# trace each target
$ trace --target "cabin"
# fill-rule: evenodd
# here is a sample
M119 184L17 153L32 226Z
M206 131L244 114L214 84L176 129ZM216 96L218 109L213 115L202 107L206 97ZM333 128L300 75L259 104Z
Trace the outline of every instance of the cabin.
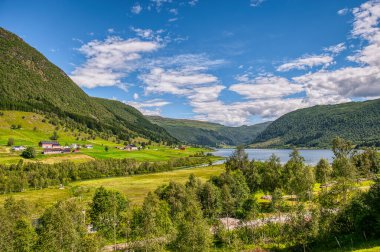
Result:
M71 149L69 148L45 148L42 153L45 154L66 154L71 153Z
M70 145L71 148L76 149L79 147L76 143L74 143Z
M43 152L42 153L46 155L47 154L60 154L62 153L62 149L58 148L60 149L56 148L44 148Z
M138 150L138 147L132 144L126 146L125 145L124 150L130 151L134 151Z
M183 146L180 146L179 149L181 150L185 150L187 149Z
M43 148L44 149L59 149L61 148L60 144L56 141L41 141L40 143L39 141L39 146Z
M26 147L22 146L13 146L12 149L14 151L22 151L26 150Z
M84 146L85 148L89 149L93 149L93 145L90 145L88 144Z

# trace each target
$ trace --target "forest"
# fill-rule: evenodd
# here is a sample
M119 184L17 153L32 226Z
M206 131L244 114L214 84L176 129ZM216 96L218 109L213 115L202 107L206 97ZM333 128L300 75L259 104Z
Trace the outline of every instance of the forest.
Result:
M259 134L253 142L253 146L260 147L292 147L331 148L331 139L339 136L351 141L358 146L380 146L380 127L378 123L380 116L380 99L361 102L353 102L331 105L320 105L308 108L300 109L293 111L282 116L273 122L263 131Z
M314 167L307 166L297 150L293 151L289 161L283 165L275 155L265 162L249 160L242 147L237 148L233 155L226 160L225 172L203 183L192 174L184 185L173 181L147 194L141 206L130 205L128 200L122 193L101 187L96 190L90 204L84 204L79 196L60 202L49 208L40 216L36 218L31 216L23 201L16 201L10 197L0 210L0 251L98 251L102 248L111 250L115 248L133 251L192 251L258 249L257 251L325 251L338 248L344 249L367 243L376 243L380 233L380 183L378 177L380 166L380 160L376 149L370 148L357 152L351 142L336 137L332 144L335 157L332 165L323 159ZM254 196L258 192L262 192L271 200L263 201ZM369 187L358 187L359 181L365 181Z

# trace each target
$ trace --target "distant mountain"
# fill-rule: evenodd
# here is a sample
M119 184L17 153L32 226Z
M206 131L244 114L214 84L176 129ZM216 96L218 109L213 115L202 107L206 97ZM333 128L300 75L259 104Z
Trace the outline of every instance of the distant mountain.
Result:
M148 118L154 123L166 129L174 137L186 143L191 144L210 146L231 145L247 144L252 142L254 138L270 124L270 122L263 123L250 126L233 127L229 127L219 124L200 121L181 119L172 119L155 116L149 116Z
M61 117L69 118L90 128L99 131L110 132L118 136L133 135L141 136L156 141L176 142L177 140L171 136L163 129L151 123L139 112L130 106L117 102L100 99L91 98L80 88L59 68L53 64L40 53L14 34L0 27L0 109L5 109L27 111L36 111L48 113L53 113Z
M297 110L284 115L272 123L262 132L257 136L253 143L252 147L290 147L294 146L303 147L330 147L333 138L339 136L347 139L358 145L375 145L380 146L380 99L362 102L352 102L334 105L323 105Z

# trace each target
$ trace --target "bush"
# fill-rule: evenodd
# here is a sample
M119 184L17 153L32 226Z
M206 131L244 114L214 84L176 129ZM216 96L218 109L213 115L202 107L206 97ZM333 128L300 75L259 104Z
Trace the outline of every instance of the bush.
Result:
M57 140L59 137L56 131L54 131L53 135L49 138L52 140Z
M32 147L27 147L27 149L22 152L21 156L28 159L33 158L35 158L36 154L36 152L34 148Z
M13 146L14 144L14 139L13 138L9 138L7 144L7 146Z

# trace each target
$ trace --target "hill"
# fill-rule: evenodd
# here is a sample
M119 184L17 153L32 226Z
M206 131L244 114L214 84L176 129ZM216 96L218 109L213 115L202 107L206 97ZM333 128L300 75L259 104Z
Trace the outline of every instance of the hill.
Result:
M294 146L301 147L318 147L322 148L330 146L333 138L339 136L349 140L360 146L369 145L375 145L380 146L380 99L362 102L352 102L334 105L321 105L294 111L284 115L276 120L257 136L253 143L252 147L290 147Z
M254 138L271 123L267 122L250 126L233 127L229 127L219 124L193 120L181 119L172 119L155 116L148 116L149 120L167 130L174 137L186 143L192 144L209 146L232 145L246 144L251 143Z
M53 113L62 118L69 118L78 123L85 125L90 129L103 132L110 132L122 138L126 135L135 134L156 141L165 141L172 142L176 140L172 137L163 129L159 129L144 118L142 114L130 106L119 104L115 106L116 102L107 102L89 97L84 91L80 88L59 68L53 64L40 53L14 34L0 27L0 109L4 109L50 113ZM115 111L123 111L122 115L116 114ZM119 107L119 109L111 109L109 105L113 108Z

